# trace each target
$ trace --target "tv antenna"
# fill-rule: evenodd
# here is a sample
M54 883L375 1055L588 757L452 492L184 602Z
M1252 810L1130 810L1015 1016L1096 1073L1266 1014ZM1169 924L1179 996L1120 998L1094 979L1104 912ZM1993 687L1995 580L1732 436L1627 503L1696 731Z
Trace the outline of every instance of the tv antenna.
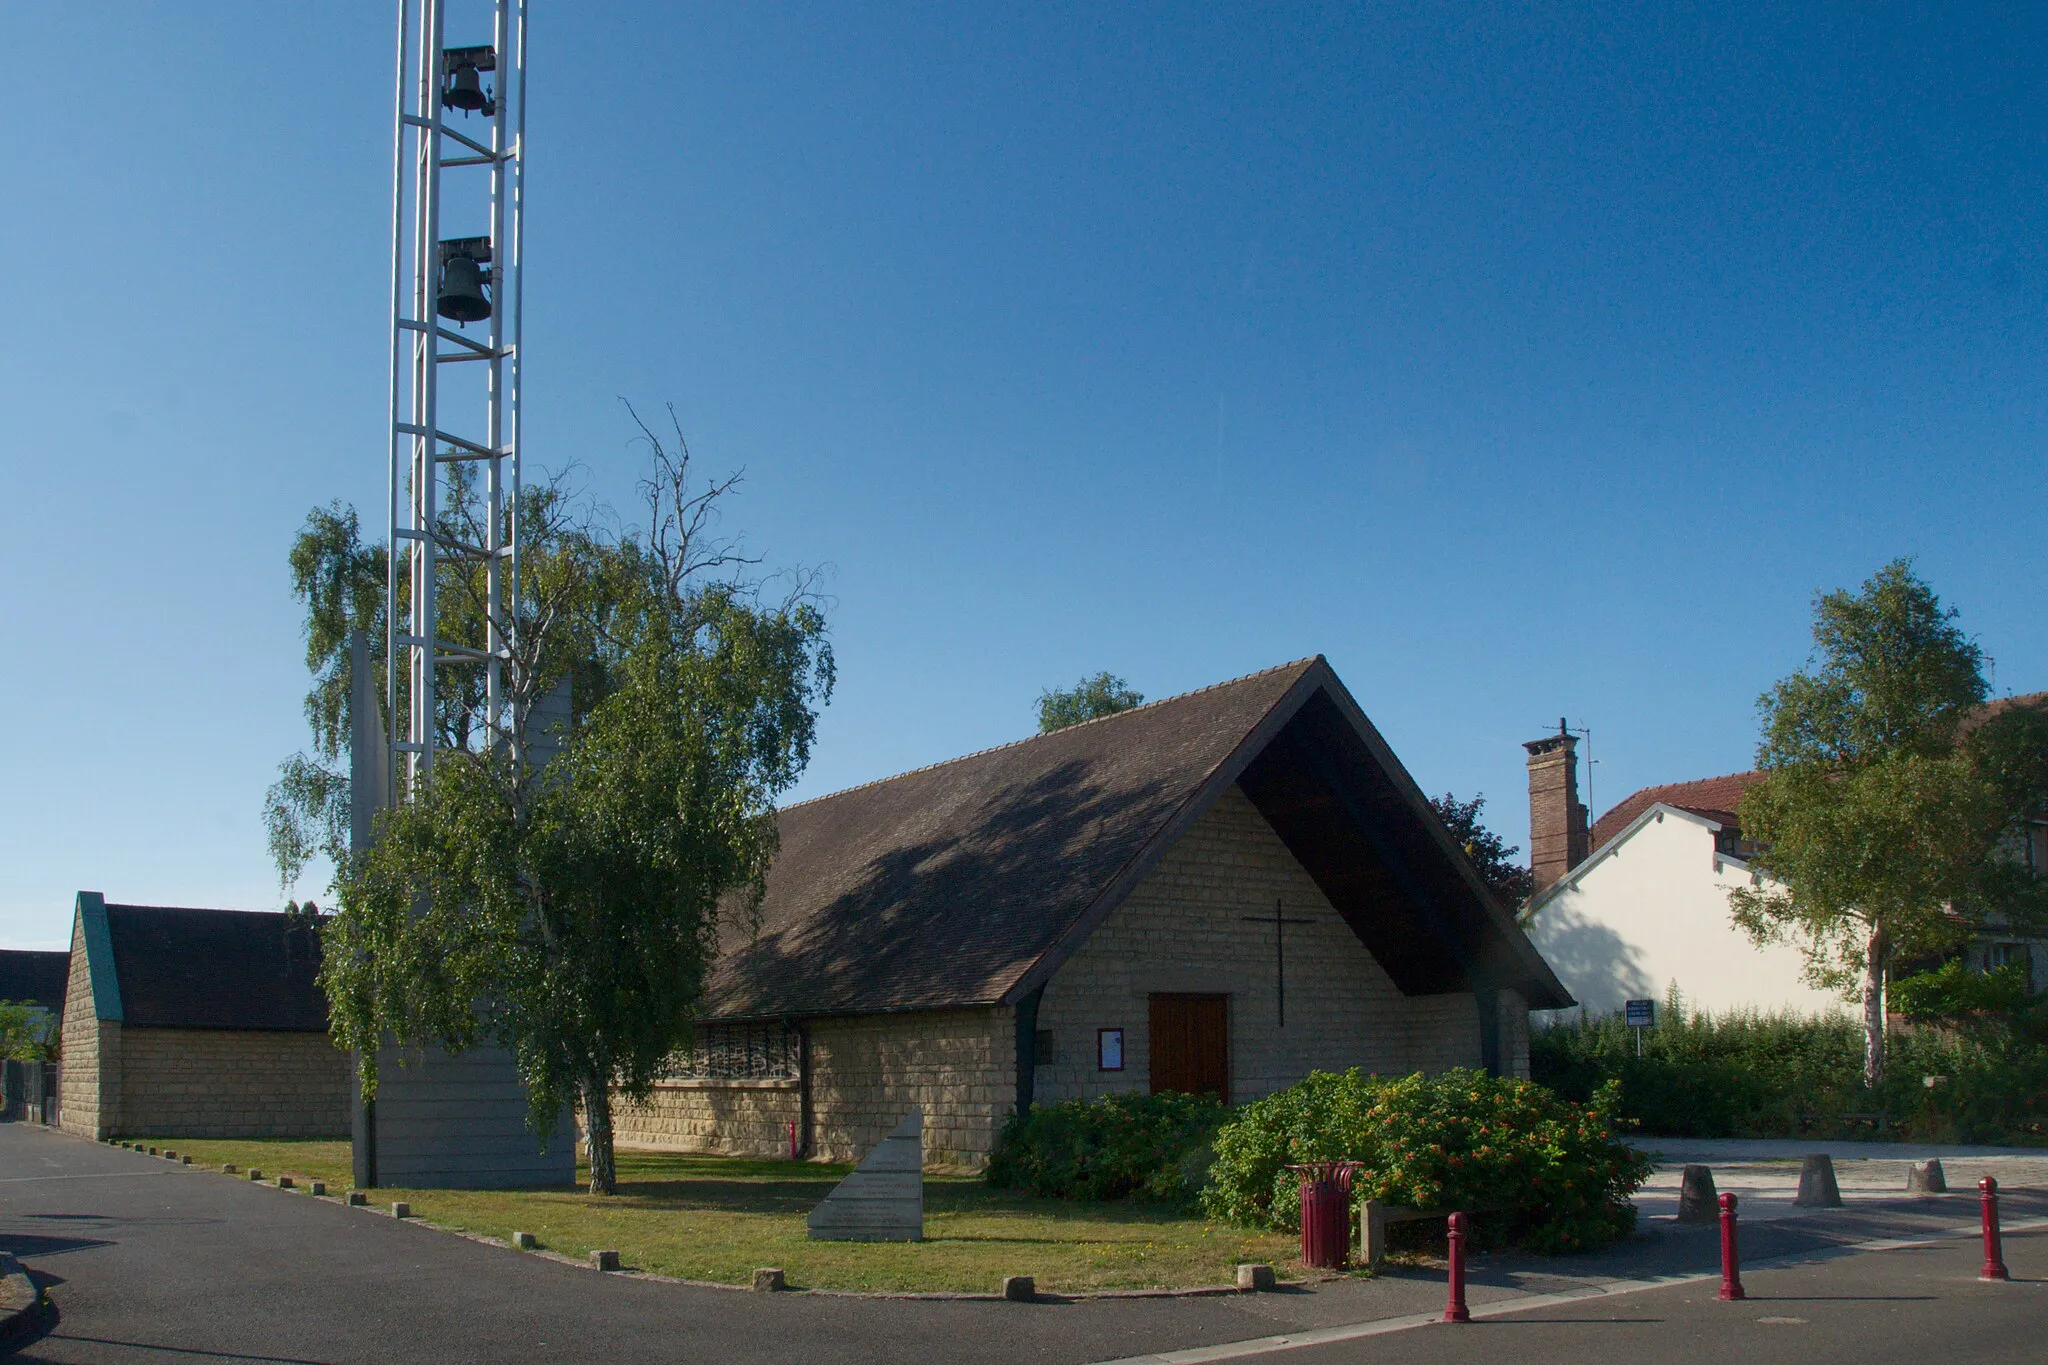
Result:
M389 551L386 591L386 683L394 798L418 790L435 766L442 666L482 667L486 742L506 736L506 673L519 606L520 407L523 250L522 234L527 17L525 0L399 0L394 130L390 360ZM439 599L443 561L481 565L484 581L482 638L444 639ZM443 494L454 479L470 479L476 512L465 536ZM468 34L490 33L488 43L450 47L445 34L452 13Z

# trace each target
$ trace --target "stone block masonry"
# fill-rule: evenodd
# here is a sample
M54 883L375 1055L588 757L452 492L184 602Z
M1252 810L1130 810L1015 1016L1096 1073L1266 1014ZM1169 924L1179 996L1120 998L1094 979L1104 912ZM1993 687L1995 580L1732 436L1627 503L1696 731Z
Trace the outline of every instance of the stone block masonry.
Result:
M934 1170L977 1169L985 1162L998 1127L1015 1100L1015 1016L1008 1007L819 1019L810 1022L811 1102L808 1154L828 1161L858 1161L914 1109L923 1112L926 1166ZM762 1081L681 1080L661 1083L647 1104L617 1103L614 1116L615 1141L622 1147L774 1157L787 1155L790 1123L804 1133L802 1082L791 1079Z
M63 1059L60 1071L59 1126L66 1131L98 1140L114 1134L120 1095L120 1022L97 1020L82 918L75 917L64 1015L62 1023Z
M1354 1067L1390 1074L1481 1064L1478 1003L1471 993L1408 997L1393 983L1241 789L1231 788L1049 981L1037 1018L1040 1055L1034 1097L1041 1103L1149 1088L1148 997L1155 992L1228 995L1231 1101L1249 1100L1291 1084L1311 1070ZM1285 926L1286 1024L1280 1026L1274 926L1256 917L1271 916L1276 899L1288 917L1310 922ZM1123 1031L1123 1069L1109 1072L1098 1068L1097 1037L1101 1028Z
M120 1131L174 1134L194 1138L330 1138L348 1135L351 1109L351 1062L324 1033L128 1028L122 1033Z

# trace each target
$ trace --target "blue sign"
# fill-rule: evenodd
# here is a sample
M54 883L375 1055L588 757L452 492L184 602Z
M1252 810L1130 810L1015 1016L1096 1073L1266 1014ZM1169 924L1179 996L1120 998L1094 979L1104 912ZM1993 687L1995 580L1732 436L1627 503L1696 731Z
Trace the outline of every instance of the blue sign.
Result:
M1632 1028L1649 1028L1655 1026L1655 1000L1628 1000L1624 1005L1626 1025Z

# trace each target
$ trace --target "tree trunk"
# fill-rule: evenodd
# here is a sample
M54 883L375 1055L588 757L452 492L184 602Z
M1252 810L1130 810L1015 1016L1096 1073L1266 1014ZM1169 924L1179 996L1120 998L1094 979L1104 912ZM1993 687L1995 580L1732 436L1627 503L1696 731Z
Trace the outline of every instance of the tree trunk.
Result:
M1886 1030L1884 983L1889 947L1888 938L1882 925L1871 925L1866 942L1863 987L1863 1007L1865 1038L1864 1081L1867 1089L1874 1092L1884 1081Z
M608 1085L602 1076L593 1076L584 1083L584 1103L590 1166L589 1194L611 1196L616 1193L616 1173L612 1119Z

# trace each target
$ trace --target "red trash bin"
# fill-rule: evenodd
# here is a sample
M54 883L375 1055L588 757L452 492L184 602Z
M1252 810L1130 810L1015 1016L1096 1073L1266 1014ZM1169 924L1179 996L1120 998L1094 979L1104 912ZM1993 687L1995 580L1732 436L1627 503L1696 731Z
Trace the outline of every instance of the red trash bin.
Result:
M1304 1266L1342 1270L1347 1264L1350 1242L1350 1192L1355 1162L1318 1162L1288 1167L1300 1176L1301 1255Z

